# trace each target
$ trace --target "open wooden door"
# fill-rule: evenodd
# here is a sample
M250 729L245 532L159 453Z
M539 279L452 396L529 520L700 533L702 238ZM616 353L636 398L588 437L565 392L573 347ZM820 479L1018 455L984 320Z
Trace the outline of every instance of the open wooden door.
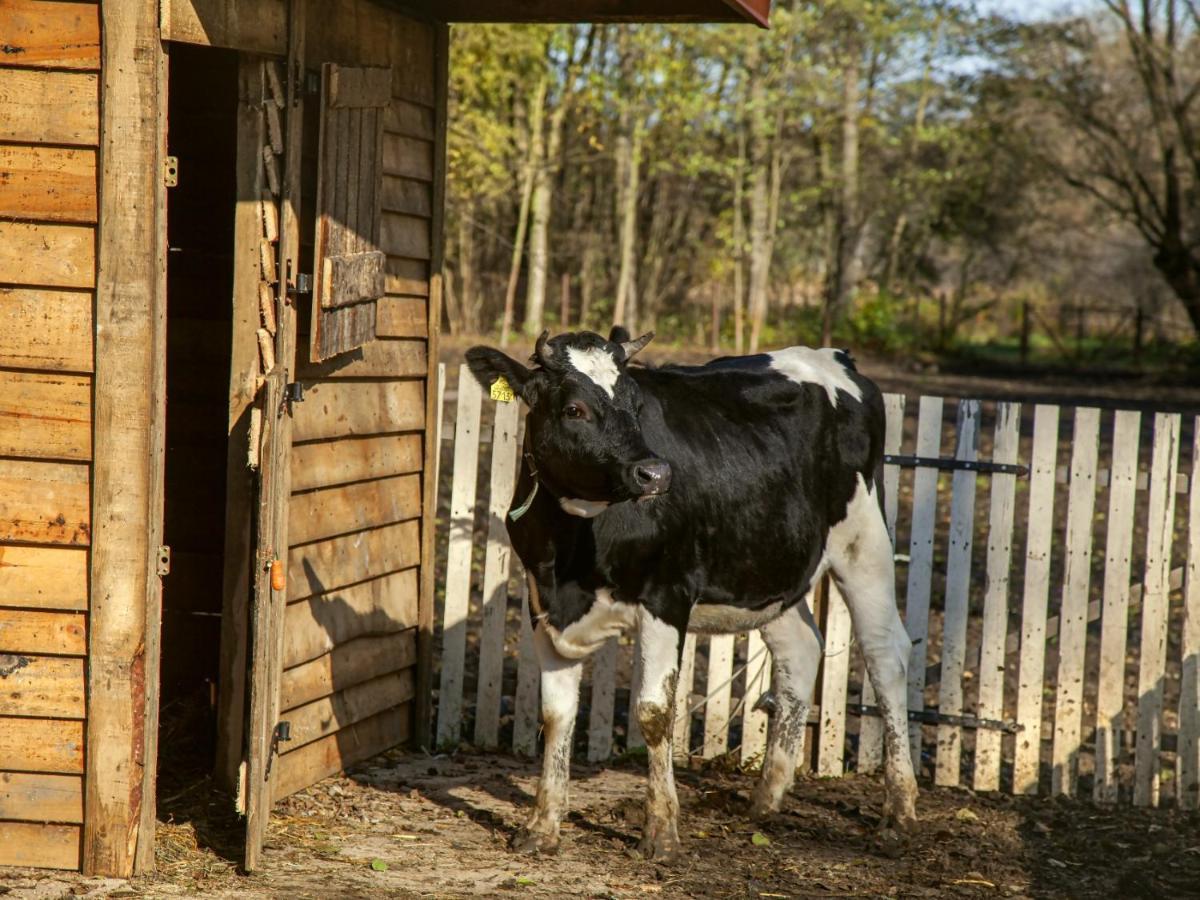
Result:
M266 220L260 248L265 289L262 294L264 327L258 331L264 382L257 395L259 427L251 427L251 442L259 435L257 502L253 509L256 537L252 559L253 573L249 649L250 706L246 739L247 753L244 792L246 819L245 870L257 869L273 798L272 765L282 741L288 740L286 725L278 722L286 597L288 503L291 482L292 396L289 388L295 369L297 321L291 298L297 289L303 107L304 12L306 0L289 0L288 54L282 79L276 62L265 63L269 90L284 92L284 103L264 102L266 190L277 197L278 223L274 230ZM273 338L267 325L272 316L275 330Z

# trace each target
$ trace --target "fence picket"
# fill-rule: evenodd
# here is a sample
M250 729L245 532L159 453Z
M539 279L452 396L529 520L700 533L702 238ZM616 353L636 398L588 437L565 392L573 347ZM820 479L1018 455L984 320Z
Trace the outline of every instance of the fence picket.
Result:
M706 688L707 701L705 705L703 758L711 758L724 754L728 746L728 732L731 691L731 681L735 635L711 635L709 642Z
M644 747L645 743L636 714L636 700L641 687L642 669L642 658L640 648L640 629L633 632L633 662L630 679L630 685L627 714L626 750Z
M613 728L615 708L615 680L617 664L618 638L611 638L594 654L591 675L591 704L589 714L588 739L588 760L593 762L607 759L611 756L613 745Z
M496 403L492 448L488 526L483 585L475 730L475 743L484 749L498 746L500 711L505 653L510 559L512 551L505 523L516 479L517 435L519 408L517 402Z
M1117 766L1121 737L1125 729L1124 703L1132 549L1141 415L1139 411L1123 410L1115 413L1112 443L1111 476L1109 494L1099 660L1094 798L1101 802L1116 802L1119 784Z
M822 664L817 773L821 776L840 776L844 769L844 758L847 681L849 672L851 624L849 610L833 578L826 580L826 595L827 610L824 634L825 646Z
M769 690L771 677L771 656L758 629L747 634L747 663L744 680L742 719L742 738L740 752L740 759L743 767L763 754L766 743L767 714L754 708L762 695Z
M437 741L439 746L457 742L461 736L463 690L467 621L469 602L478 455L479 443L478 439L482 391L466 364L459 368L458 404L455 434L453 482L451 494L450 533L448 550L438 714Z
M530 616L528 581L519 561L515 564L518 570L522 606L516 695L514 701L513 750L517 755L536 756L539 714L540 669L535 656Z
M974 529L974 514L977 474L968 470L955 470L952 479L951 516L949 529L941 656L942 666L939 693L939 712L961 716L963 703L963 680L968 611L971 559ZM954 786L960 783L962 726L942 724L937 727L936 784ZM958 405L955 459L974 461L978 458L980 402L976 400L961 400Z
M932 581L933 551L937 509L937 470L930 468L917 468L914 477L909 565L905 611L905 623L912 645L908 676L908 706L910 710L924 710L925 669L927 656L929 610ZM937 457L940 453L942 438L943 399L939 397L920 397L916 454L925 457ZM921 772L922 725L910 722L909 735L914 768Z
M1157 413L1155 419L1146 555L1145 588L1142 603L1141 638L1139 662L1137 733L1135 759L1134 803L1138 806L1158 806L1160 793L1159 747L1163 706L1163 682L1165 675L1167 628L1169 609L1169 575L1173 530L1176 476L1181 417L1177 414Z
M689 633L685 639L680 665L676 695L674 727L674 757L687 760L691 752L691 727L692 723L691 696L693 692L696 648L696 635Z
M1075 409L1068 506L1065 571L1059 617L1059 658L1056 682L1055 716L1052 748L1051 795L1074 796L1082 722L1082 703L1087 624L1087 610L1090 586L1092 539L1095 505L1100 416L1098 408L1080 408Z
M1196 416L1193 427L1193 449L1188 510L1189 518L1187 575L1185 584L1184 615L1181 642L1182 659L1179 739L1180 778L1179 805L1185 809L1200 809L1200 416Z
M978 717L998 720L1004 717L1003 692L1006 668L1006 646L1016 482L1016 474L994 473L991 478L985 589L979 660ZM975 791L994 791L999 789L1002 742L1002 734L994 729L976 730L973 784ZM1020 403L997 403L992 459L997 463L1014 464L1018 461L1020 434Z
M882 763L883 739L883 720L874 716L862 716L859 723L859 742L857 771L861 773L876 772ZM883 450L885 454L896 454L900 452L903 435L905 400L904 394L884 394L885 416L885 434ZM899 488L900 466L885 465L883 476L883 491L885 520L893 548L895 545L895 528L899 505ZM876 706L876 693L864 666L862 677L862 701L864 705Z
M1035 408L1033 443L1031 460L1028 517L1023 594L1017 708L1017 721L1022 729L1016 736L1013 792L1019 794L1036 792L1039 784L1047 607L1049 593L1051 548L1054 518L1055 484L1060 408L1055 405L1038 404Z

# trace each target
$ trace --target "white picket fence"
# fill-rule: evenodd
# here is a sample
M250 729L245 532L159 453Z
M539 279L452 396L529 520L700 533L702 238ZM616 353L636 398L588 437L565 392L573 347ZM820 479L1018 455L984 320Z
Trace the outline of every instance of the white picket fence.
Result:
M939 459L952 438L952 459L1024 466L1026 472L983 473L913 464L885 466L885 515L897 547L898 594L913 646L909 690L913 760L938 784L1023 793L1077 794L1087 778L1095 799L1157 805L1165 800L1196 809L1200 800L1200 477L1200 416L1154 412L1151 440L1143 441L1143 413L1037 404L1024 430L1021 404L958 400L954 423L943 421L949 404L942 397L920 397L915 424L907 419L905 397L887 394L886 454ZM534 755L539 735L538 668L532 650L524 577L508 543L504 523L516 476L523 426L520 404L486 401L464 365L458 375L451 423L436 425L454 455L448 523L440 517L446 556L436 736L439 747L462 742ZM686 638L674 735L677 755L708 759L729 754L745 765L758 761L765 745L766 717L754 704L769 685L770 657L757 631L752 634ZM821 776L875 770L881 763L882 732L844 603L829 584L821 612L825 652L814 703L815 769ZM631 637L610 642L589 661L576 740L593 762L642 744L628 706L638 680Z

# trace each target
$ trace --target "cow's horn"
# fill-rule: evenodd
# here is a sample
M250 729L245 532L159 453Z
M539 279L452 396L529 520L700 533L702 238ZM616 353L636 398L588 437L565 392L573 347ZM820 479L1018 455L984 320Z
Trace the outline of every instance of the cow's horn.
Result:
M625 356L626 362L630 359L647 345L655 336L655 332L651 331L634 340L621 343Z
M537 339L533 361L549 369L556 368L552 349L548 346L549 330L544 330Z

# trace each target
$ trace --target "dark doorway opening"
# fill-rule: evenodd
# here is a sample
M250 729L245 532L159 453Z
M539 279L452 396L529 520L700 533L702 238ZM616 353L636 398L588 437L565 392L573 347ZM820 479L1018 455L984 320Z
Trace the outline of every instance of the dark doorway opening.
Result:
M171 571L163 580L159 771L160 814L170 811L171 800L205 783L213 757L221 623L231 345L238 78L238 57L235 52L172 43L169 54L168 154L178 159L178 183L168 191L166 438L164 517L164 541L171 549Z

